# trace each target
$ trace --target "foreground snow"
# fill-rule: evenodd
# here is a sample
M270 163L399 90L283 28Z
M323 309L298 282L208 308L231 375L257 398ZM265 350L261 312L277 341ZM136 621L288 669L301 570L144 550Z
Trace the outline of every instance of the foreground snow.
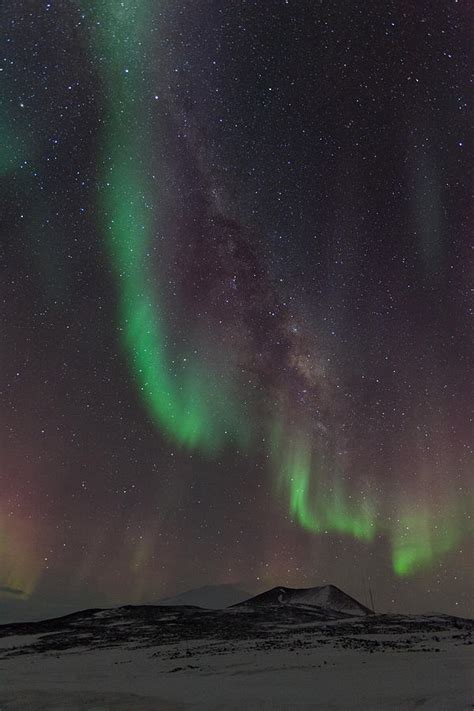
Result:
M306 610L301 610L302 622L278 625L271 614L267 625L259 618L254 637L249 637L248 626L239 627L252 613L238 611L223 617L187 611L186 637L169 641L182 612L163 607L151 623L147 612L146 629L158 630L163 639L158 643L145 635L143 614L126 608L114 611L92 611L63 624L55 621L50 630L32 626L7 629L4 637L0 626L0 711L20 709L53 711L75 709L101 710L108 709L171 711L186 709L209 711L317 709L324 710L466 710L472 708L472 651L468 621L455 622L442 618L385 617L308 622ZM227 619L223 639L210 634L200 638L193 632L194 616L209 620Z

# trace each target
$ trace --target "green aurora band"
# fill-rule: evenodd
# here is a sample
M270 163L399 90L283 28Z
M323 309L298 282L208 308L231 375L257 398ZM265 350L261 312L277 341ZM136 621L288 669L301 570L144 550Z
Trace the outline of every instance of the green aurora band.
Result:
M282 428L276 425L271 438L272 444L273 466L279 470L278 488L285 490L288 496L290 514L303 528L314 533L335 533L352 536L357 539L369 542L373 539L376 531L375 524L375 508L366 497L358 501L346 495L340 477L333 475L330 485L325 482L318 483L317 471L322 472L324 468L318 461L309 443L309 438L293 437L282 437Z
M178 369L168 347L164 309L156 274L151 272L149 254L154 234L159 231L155 212L156 200L150 156L152 147L146 75L147 37L153 4L150 0L102 0L94 4L96 45L106 98L102 151L100 201L108 250L118 286L120 331L123 345L143 400L154 422L173 441L212 457L231 440L248 450L251 440L251 420L243 399L235 396L236 383L231 375L216 377L203 364L204 360L192 346ZM306 436L275 427L270 438L269 458L277 475L278 492L288 498L290 515L301 527L316 534L335 532L368 542L381 534L389 537L392 545L392 567L397 576L410 575L428 566L456 545L460 536L445 520L438 528L430 516L408 513L400 517L395 530L381 524L375 505L367 496L351 497L346 491L341 476L318 476L316 472L328 469L320 464ZM11 157L7 157L3 170L11 165Z
M468 514L446 504L443 516L438 518L425 508L400 505L398 517L395 522L382 520L377 514L377 508L367 494L356 499L346 493L339 475L333 473L330 485L327 480L318 486L318 471L322 474L325 468L320 465L309 444L309 438L288 437L283 434L282 427L277 425L271 436L273 466L279 473L277 489L288 497L290 515L302 528L316 534L333 533L350 536L361 541L371 542L376 535L382 535L391 541L392 569L398 577L406 577L428 568L459 544L463 537L472 533Z
M157 297L159 291L156 275L150 273L148 253L155 228L154 222L151 169L148 158L151 154L148 96L145 76L146 34L151 6L147 0L141 2L105 0L96 6L98 42L103 79L109 98L104 133L101 212L104 216L109 252L119 286L119 316L124 348L128 356L143 399L153 419L170 438L187 447L199 449L209 455L216 453L229 437L243 445L248 443L249 435L248 418L234 396L232 383L212 376L194 355L183 359L179 370L170 366L172 359L167 352L164 316Z
M394 572L401 578L415 573L421 569L430 567L434 562L454 548L460 541L464 535L469 533L468 526L464 532L460 526L455 526L453 521L461 521L463 517L460 512L452 511L450 516L445 516L437 522L431 513L423 509L415 511L403 509L396 526L391 536L392 548L392 563Z

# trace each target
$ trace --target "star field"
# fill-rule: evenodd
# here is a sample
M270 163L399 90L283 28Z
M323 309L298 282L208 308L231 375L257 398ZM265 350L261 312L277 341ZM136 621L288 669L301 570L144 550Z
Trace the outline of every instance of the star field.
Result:
M0 513L0 618L56 614L88 606L149 602L205 583L233 583L255 592L276 584L300 586L333 583L362 600L369 580L380 609L472 614L469 552L472 541L472 350L469 229L470 133L468 102L471 7L461 0L443 3L271 1L111 0L17 1L0 8L1 233L6 268L2 286L2 453Z

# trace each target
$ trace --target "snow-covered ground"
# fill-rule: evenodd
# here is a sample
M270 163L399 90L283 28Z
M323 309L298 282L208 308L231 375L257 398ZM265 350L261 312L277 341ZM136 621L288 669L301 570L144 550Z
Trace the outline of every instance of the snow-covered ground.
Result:
M109 709L172 711L181 709L241 711L307 709L330 711L412 710L467 711L474 700L472 682L473 657L470 636L466 625L440 618L438 630L436 618L384 618L343 620L339 622L303 624L267 627L259 622L253 639L232 633L232 620L241 620L240 612L232 613L230 627L223 640L211 635L199 639L191 633L194 623L188 609L188 641L167 638L156 644L145 638L142 618L129 634L131 609L108 616L96 611L72 623L78 629L70 646L64 646L64 631L48 631L38 635L26 628L23 635L10 628L8 636L0 637L0 710L53 711L75 709L94 711ZM102 626L101 633L87 646L83 646L85 633L91 623ZM167 607L167 616L154 621L146 620L147 629L176 624ZM117 623L123 613L125 640L120 638Z
M280 650L253 653L246 648L221 656L207 654L197 657L168 660L153 657L152 650L105 650L57 655L20 656L0 663L0 709L11 709L137 709L182 709L286 709L365 709L437 709L445 711L472 708L472 687L469 682L473 659L465 647L438 652L373 654L325 649L313 649L290 653Z

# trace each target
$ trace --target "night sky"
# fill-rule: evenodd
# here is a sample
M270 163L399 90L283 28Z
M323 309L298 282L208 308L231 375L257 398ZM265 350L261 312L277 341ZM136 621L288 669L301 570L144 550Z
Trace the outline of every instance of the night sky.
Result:
M0 7L0 213L3 257L2 316L0 522L0 619L27 619L93 606L148 602L203 584L233 583L253 593L274 585L307 586L334 583L363 602L370 583L378 610L472 613L472 490L472 361L470 237L469 79L472 8L470 0L231 0L15 0Z

